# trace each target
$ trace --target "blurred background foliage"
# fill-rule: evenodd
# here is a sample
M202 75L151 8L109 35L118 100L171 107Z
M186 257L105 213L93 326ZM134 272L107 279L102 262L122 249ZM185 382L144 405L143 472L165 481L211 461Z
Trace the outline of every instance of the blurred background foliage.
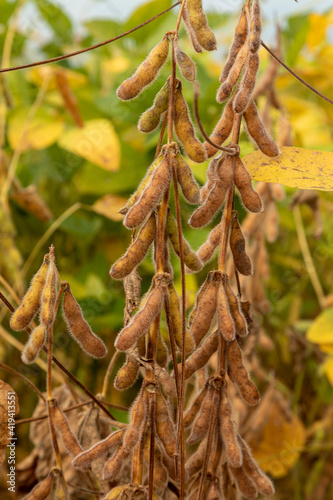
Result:
M1 290L10 298L10 286L20 297L51 243L55 246L58 266L62 279L68 280L95 332L104 339L110 351L106 360L95 361L82 355L67 334L64 323L58 319L55 338L56 357L95 393L100 392L107 364L113 353L113 342L123 320L124 296L122 282L111 282L108 273L111 264L123 254L130 241L130 232L123 227L118 212L135 188L153 159L159 132L144 136L137 131L137 121L142 112L152 105L153 98L169 74L171 65L166 65L157 81L137 99L130 103L119 102L114 91L132 72L175 21L175 13L171 12L151 24L112 44L57 64L8 73L1 77L0 126L1 155L0 160L1 197L0 250ZM300 245L297 222L289 206L296 190L286 188L286 198L278 204L280 222L277 242L268 245L270 264L270 276L265 285L270 303L269 313L258 317L273 345L269 351L259 347L260 362L268 374L275 375L280 389L289 400L302 434L308 436L285 468L277 474L277 498L309 499L331 498L332 486L319 496L318 488L328 473L332 479L333 437L333 216L333 201L330 193L319 193L323 231L319 239L313 238L318 222L309 206L301 205L300 211L314 265L326 302L320 303L311 283ZM332 11L296 15L284 20L282 27L282 57L299 75L328 96L333 96ZM37 15L42 16L53 35L45 45L34 46L33 55L43 59L84 48L117 35L146 20L170 5L169 0L154 0L142 5L122 23L109 19L93 19L84 23L78 35L71 21L60 8L44 0L34 0ZM331 151L333 107L308 90L281 67L277 81L278 98L289 113L295 146ZM179 46L196 60L201 90L200 107L204 127L210 133L222 112L215 100L219 74L227 53L236 19L233 15L209 15L210 24L217 37L219 49L216 54L195 55L182 29ZM1 2L0 52L2 56L2 67L30 62L31 38L21 29L19 12L24 2ZM45 371L36 365L24 366L14 341L25 342L27 334L10 332L6 311L1 307L0 359L26 375L43 391L45 386ZM20 395L20 418L30 417L37 398L12 376L1 371L1 375ZM205 240L211 228L194 231L185 223L193 209L181 201L185 236L196 250ZM192 305L197 290L207 272L207 268L199 274L187 276L188 307ZM136 391L136 386L121 394L110 387L107 400L124 405L130 404ZM18 427L18 459L24 458L30 449L27 425ZM147 289L153 270L152 260L148 258L140 267L143 292ZM243 155L253 150L253 146L242 131L241 148ZM204 183L206 164L194 166L197 179ZM261 49L261 73L269 65L269 56ZM192 86L185 81L184 92L190 106L192 102ZM180 290L179 261L173 256L176 282ZM268 441L263 461L271 460ZM260 381L260 387L263 392L268 383ZM259 109L263 109L265 103L259 98ZM246 214L239 204L241 219ZM208 266L212 269L216 263L214 259ZM114 411L122 419L125 413ZM12 187L8 182L13 174Z

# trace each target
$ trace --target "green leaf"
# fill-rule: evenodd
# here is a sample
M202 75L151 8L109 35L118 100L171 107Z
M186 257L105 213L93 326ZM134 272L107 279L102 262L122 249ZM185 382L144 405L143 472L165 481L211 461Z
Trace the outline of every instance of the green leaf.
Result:
M109 39L122 33L123 31L122 25L119 23L111 20L99 19L95 19L90 21L84 22L83 24L87 29L92 36L98 39L104 40Z
M36 0L37 7L44 18L58 36L64 40L69 42L72 38L72 33L71 35L72 27L71 22L61 9L52 3L46 0Z
M166 9L171 6L170 0L153 0L146 3L135 10L124 25L124 29L125 31L129 30L153 17ZM152 26L145 28L138 29L134 34L130 35L137 40L142 42L151 35ZM165 14L156 19L153 23L153 29L155 32L160 24L164 22Z
M314 151L302 148L290 147L281 147L281 155L273 158L268 157L259 151L256 151L247 155L242 159L252 178L255 180L266 182L273 182L296 188L329 191L333 190L333 152Z

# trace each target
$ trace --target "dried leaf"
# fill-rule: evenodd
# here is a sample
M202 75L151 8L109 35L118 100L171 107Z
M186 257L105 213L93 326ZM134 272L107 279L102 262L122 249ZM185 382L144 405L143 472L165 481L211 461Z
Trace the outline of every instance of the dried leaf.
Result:
M113 126L109 120L103 119L87 120L82 128L72 128L64 132L60 137L58 143L60 147L69 151L95 164L104 169L111 171L118 170L120 165L120 145L118 137L114 130Z
M11 198L15 200L21 207L31 213L44 223L54 218L52 214L44 200L42 199L37 191L36 186L31 185L26 188L20 189L11 195Z
M270 159L259 151L253 152L245 156L242 160L253 179L265 182L273 182L301 189L311 189L327 191L333 190L333 153L329 152L317 151L293 147L281 147L281 155Z
M92 206L93 210L98 213L114 221L122 221L125 216L118 212L123 208L127 201L125 198L116 195L108 194L96 200Z

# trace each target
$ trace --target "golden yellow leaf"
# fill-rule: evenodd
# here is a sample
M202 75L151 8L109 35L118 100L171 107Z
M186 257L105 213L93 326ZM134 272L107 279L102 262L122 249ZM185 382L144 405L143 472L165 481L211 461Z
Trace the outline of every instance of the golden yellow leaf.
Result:
M52 115L41 109L37 111L31 121L28 116L30 109L20 109L11 113L8 120L8 138L11 148L15 149L19 146L23 152L32 149L40 150L48 147L55 142L63 131L63 122L60 117Z
M108 194L97 200L92 206L93 210L98 213L114 221L119 221L123 220L124 216L119 213L119 210L125 206L127 202L127 199L116 195Z
M61 71L66 77L71 88L75 88L80 87L86 84L88 79L86 75L57 65L50 65L46 66L42 66L34 68L28 72L27 80L33 83L37 86L41 86L45 79L50 79L48 86L48 90L52 90L57 89L57 85L54 77L57 72Z
M261 468L275 478L280 478L287 474L297 461L305 441L305 429L300 419L295 415L291 413L287 417L286 412L282 410L281 406L276 399L266 409L269 413L259 438L258 435L255 440L249 443L251 447L254 456Z
M58 141L59 146L107 170L112 171L118 170L120 163L120 142L111 122L105 119L95 119L84 122L84 128L72 128L64 132L61 136Z
M320 344L320 350L326 353L331 354L333 355L333 343L326 343L324 344Z
M319 47L320 43L324 41L326 37L326 33L328 22L326 15L315 13L309 14L310 28L307 35L307 45L312 51Z
M243 157L243 161L252 178L259 181L279 183L288 186L301 189L311 189L327 191L333 190L333 152L328 152L316 151L294 147L281 147L281 155L274 158L269 158L258 150Z
M102 62L102 71L106 73L113 74L120 74L127 70L131 63L130 59L126 57L122 56L118 56L110 59L108 59Z
M333 358L332 356L328 358L327 359L324 363L323 362L322 368L326 375L331 385L333 386Z
M320 313L312 323L306 334L306 338L310 341L317 344L333 344L333 307L327 309Z

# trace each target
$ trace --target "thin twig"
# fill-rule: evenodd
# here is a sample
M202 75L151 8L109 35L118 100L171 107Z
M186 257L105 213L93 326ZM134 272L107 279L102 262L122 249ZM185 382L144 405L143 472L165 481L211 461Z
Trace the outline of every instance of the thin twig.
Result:
M44 396L40 390L28 379L22 374L16 370L3 363L0 362L0 367L11 373L17 377L21 378L24 382L28 384L38 395L44 402L46 405L46 400Z
M152 22L161 16L165 14L181 3L181 1L178 1L170 7L137 26L128 31L117 36L113 38L89 47L64 55L24 65L7 68L0 69L0 73L4 73L17 70L25 69L29 68L59 61L70 58L101 47L111 43L128 35L143 27Z

